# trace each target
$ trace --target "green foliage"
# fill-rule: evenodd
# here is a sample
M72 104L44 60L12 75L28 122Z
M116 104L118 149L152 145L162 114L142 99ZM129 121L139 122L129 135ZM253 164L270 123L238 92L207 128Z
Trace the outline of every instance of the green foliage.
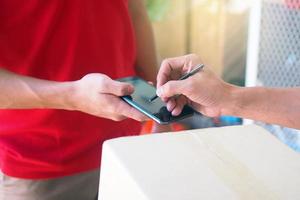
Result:
M152 21L158 21L162 19L169 6L170 0L147 0L147 2L146 4L149 16Z

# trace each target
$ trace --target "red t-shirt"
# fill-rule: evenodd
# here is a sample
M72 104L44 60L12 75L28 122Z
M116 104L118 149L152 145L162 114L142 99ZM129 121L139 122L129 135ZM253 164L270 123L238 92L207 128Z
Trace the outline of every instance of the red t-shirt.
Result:
M0 66L16 73L49 80L62 81L76 80L89 73L103 73L114 79L122 77L134 75L135 49L134 37L126 0L29 0L0 0ZM104 140L116 137L137 134L140 129L139 123L132 120L126 120L122 122L115 122L110 120L94 117L80 112L48 109L44 110L33 109L29 110L0 110L0 168L5 174L16 177L35 179L55 177L71 174L100 167L101 145Z

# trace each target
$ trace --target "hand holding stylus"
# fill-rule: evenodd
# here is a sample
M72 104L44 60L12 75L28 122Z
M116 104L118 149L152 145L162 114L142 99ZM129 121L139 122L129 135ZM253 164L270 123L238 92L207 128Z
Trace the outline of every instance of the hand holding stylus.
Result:
M220 79L207 67L202 68L205 65L198 65L202 62L197 55L192 54L185 56L167 59L162 62L157 78L157 95L162 98L163 101L167 102L167 109L175 116L180 114L185 104L191 104L192 107L203 114L212 117L219 116L222 112L222 105L227 102L223 100L229 94L228 90L230 90L230 85ZM196 65L201 69L191 75L186 72L192 72ZM172 97L178 94L183 94L174 98ZM181 78L185 73L187 78Z
M197 55L193 54L180 57L167 59L161 65L157 78L157 94L163 101L167 102L167 109L174 115L179 115L182 109L185 104L190 104L194 109L203 114L210 117L216 117L222 115L228 115L260 121L300 129L300 87L286 88L252 87L239 87L225 82L219 78L206 66L197 73L184 80L177 80L184 74L192 69L198 64L203 62ZM181 95L173 97L177 94Z

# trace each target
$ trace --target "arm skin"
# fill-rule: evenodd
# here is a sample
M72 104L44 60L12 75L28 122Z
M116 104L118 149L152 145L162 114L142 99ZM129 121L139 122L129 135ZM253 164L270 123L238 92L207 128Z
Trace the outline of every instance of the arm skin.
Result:
M241 88L232 86L230 94L231 97L227 103L223 107L222 114L227 115L232 115L240 117L247 118L274 124L278 124L284 126L293 128L300 129L300 88L288 88L284 89L278 88L267 88L261 87L245 88Z
M156 77L158 70L157 65L158 67L154 38L152 27L147 12L144 0L129 0L129 10L133 24L136 40L137 55L136 64L136 70L138 75L149 81L154 82L156 81Z
M139 121L142 121L146 119L143 115L120 99L119 96L128 95L132 93L134 89L130 84L114 81L104 74L94 73L96 74L88 74L79 80L70 82L59 82L44 80L26 76L19 75L0 68L0 109L42 109L44 108L80 111L88 114L113 120L120 121L129 117Z
M74 91L74 87L71 82L67 82L61 83L52 81L42 80L16 74L0 68L0 109L19 109L42 108L54 108L61 109L72 110L72 103L70 97Z
M196 65L203 62L198 56L194 54L166 59L162 64L157 77L158 88L157 93L163 100L167 102L167 108L174 115L179 115L184 105L188 102L198 111L207 116L212 117L216 117L222 115L229 115L261 121L293 128L300 129L300 87L292 88L241 87L238 87L227 83L222 80L206 66L198 73L184 80L178 81L177 78L181 75L190 70ZM183 94L178 98L171 98L176 94Z

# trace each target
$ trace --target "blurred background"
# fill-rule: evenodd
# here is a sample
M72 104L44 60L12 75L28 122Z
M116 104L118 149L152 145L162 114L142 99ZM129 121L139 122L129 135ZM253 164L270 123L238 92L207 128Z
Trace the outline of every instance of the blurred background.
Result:
M244 0L147 0L148 11L153 23L158 54L161 59L168 57L172 57L182 55L193 52L200 55L213 69L217 73L222 76L228 81L240 85L244 85L244 81L248 25L249 7L251 5Z
M293 87L300 86L300 0L146 0L148 12L153 25L159 62L165 58L179 56L191 53L196 53L219 75L227 82L241 86ZM231 116L223 116L213 119L198 115L179 124L178 131L182 128L188 129L212 127L253 123L257 123L270 131L282 141L295 150L300 152L300 134L298 130L236 118Z

